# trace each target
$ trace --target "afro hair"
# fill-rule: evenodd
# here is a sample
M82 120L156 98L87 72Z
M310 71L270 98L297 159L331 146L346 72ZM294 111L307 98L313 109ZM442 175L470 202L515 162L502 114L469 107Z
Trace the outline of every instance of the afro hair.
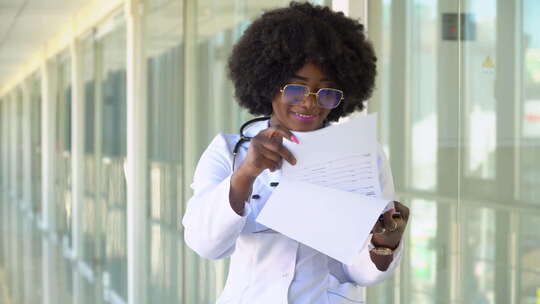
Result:
M344 101L328 115L327 121L335 121L357 110L362 110L364 102L370 97L374 87L376 72L376 57L371 44L366 38L363 25L357 21L347 17L341 12L333 12L327 7L303 3L291 2L288 7L275 9L266 12L249 26L234 47L228 63L229 75L234 85L236 98L241 106L248 109L252 115L270 115L272 111L272 101L291 77L308 62L318 64L322 70L344 93Z

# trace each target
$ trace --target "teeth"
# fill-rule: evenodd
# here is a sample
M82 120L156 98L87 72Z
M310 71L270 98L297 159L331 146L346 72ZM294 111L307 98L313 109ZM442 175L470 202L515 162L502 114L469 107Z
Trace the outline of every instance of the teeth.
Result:
M300 113L294 113L301 117L308 118L313 117L313 115L302 114Z

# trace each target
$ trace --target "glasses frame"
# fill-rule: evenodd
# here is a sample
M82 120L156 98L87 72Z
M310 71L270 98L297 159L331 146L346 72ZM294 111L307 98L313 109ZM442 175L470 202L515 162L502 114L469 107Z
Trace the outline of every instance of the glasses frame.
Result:
M319 88L319 89L316 93L312 92L308 86L300 84L287 84L280 89L280 91L282 94L282 101L284 97L284 92L287 87L290 86L301 86L305 88L306 88L304 96L304 101L308 96L313 95L315 96L315 99L318 106L324 108L328 109L332 109L337 108L344 99L344 93L342 90L331 88ZM319 102L319 94L322 90L330 90L337 91L341 93L341 98L334 107L330 107L324 106ZM293 103L296 104L301 104L301 102L299 103ZM290 104L292 103L288 103L286 104Z

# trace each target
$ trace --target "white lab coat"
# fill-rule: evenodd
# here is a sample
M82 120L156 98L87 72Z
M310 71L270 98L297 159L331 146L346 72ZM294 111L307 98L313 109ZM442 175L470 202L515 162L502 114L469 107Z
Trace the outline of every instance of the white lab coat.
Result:
M229 272L225 287L217 303L276 304L287 303L288 290L294 275L298 242L256 223L255 219L274 189L270 186L270 182L279 182L279 172L263 171L254 182L252 195L258 195L258 198L251 198L242 217L236 214L230 206L229 200L230 178L232 174L233 157L232 152L234 146L239 139L239 135L218 134L213 140L201 157L196 170L192 186L194 193L193 197L189 200L183 220L184 235L187 245L201 256L208 259L220 259L231 257ZM370 258L368 247L364 248L358 261L353 265L345 265L329 257L327 265L320 265L328 270L327 282L328 299L324 299L324 303L363 303L365 296L365 286L377 283L389 277L398 265L401 258L402 244L394 254L394 259L388 270L384 272L378 271ZM394 198L394 190L391 173L384 154L380 151L379 161L380 175L383 197L390 200ZM267 121L254 123L245 133L249 136L254 136L267 127ZM236 167L242 162L246 155L249 143L244 143L237 156Z

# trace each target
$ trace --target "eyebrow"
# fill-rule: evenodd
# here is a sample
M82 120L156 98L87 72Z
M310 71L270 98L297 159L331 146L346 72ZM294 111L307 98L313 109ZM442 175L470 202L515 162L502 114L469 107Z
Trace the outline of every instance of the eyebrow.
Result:
M294 74L292 78L301 79L299 80L307 81L309 80L308 77L301 76L296 74ZM318 81L324 81L331 82L331 80L330 79L325 77L326 78L322 78Z

